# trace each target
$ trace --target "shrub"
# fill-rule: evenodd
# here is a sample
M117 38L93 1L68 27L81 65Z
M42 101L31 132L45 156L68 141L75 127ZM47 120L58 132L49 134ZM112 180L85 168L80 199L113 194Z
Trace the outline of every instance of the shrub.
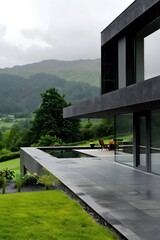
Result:
M0 177L0 188L2 188L3 183L3 179L1 175Z
M5 148L4 148L0 150L0 156L11 153L11 151Z
M23 178L23 186L33 185L37 184L38 179L38 175L25 174Z
M6 161L20 157L20 152L12 152L10 153L5 154L1 156L0 157L0 162L2 162Z
M57 146L62 145L62 140L56 136L51 136L47 134L45 136L41 136L37 144L33 144L32 146Z
M2 194L6 193L5 192L6 186L6 179L3 174L0 176L0 188L2 188Z
M0 177L3 177L7 179L5 180L12 180L15 176L15 172L14 171L7 168L5 169L0 171Z
M20 192L23 185L23 179L21 174L16 174L15 181L15 187L17 187L18 191L19 192Z
M43 169L44 173L44 175L40 176L38 182L39 183L41 183L45 185L46 189L46 190L50 190L48 189L54 184L52 183L56 183L60 181L48 171L45 169Z

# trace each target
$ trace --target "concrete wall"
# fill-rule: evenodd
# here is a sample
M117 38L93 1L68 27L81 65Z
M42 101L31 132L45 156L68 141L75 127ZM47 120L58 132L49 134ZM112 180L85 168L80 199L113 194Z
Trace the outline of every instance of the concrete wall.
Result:
M43 165L42 165L37 161L37 157L36 154L39 153L40 150L33 148L21 148L20 153L20 167L21 173L23 176L26 172L27 169L31 174L36 173L40 175L42 174L42 171Z
M63 114L64 118L103 118L120 113L124 113L148 110L160 108L160 96L159 92L160 86L160 76L144 81L144 51L143 40L144 34L151 33L152 28L156 29L159 22L157 20L160 14L160 0L136 0L102 32L101 36L102 42L101 53L102 61L102 66L101 92L103 95L64 109ZM156 20L156 23L152 24L151 23Z
M144 16L143 21L141 21L140 16L155 5L155 10L151 12L153 12L153 14L156 14L156 12L159 8L160 4L160 1L158 0L136 0L117 18L105 29L102 31L101 36L101 44L103 45L118 34L119 33L132 24L132 22L138 19L137 23L131 26L133 29L138 28L143 22L146 16L146 21L149 20L148 15Z
M141 111L153 109L160 108L160 76L135 84L129 86L94 98L76 105L68 107L63 110L63 114L64 118L78 117L78 118L82 117L87 118L87 117L100 118L104 118L114 114L132 112L137 111Z

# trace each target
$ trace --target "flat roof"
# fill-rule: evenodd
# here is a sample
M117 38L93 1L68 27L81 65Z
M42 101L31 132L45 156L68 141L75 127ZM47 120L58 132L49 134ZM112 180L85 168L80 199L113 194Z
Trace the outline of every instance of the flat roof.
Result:
M123 30L129 26L130 24L134 22L147 11L155 5L155 4L160 3L160 0L136 0L125 10L111 23L101 32L101 45L103 45L118 34Z

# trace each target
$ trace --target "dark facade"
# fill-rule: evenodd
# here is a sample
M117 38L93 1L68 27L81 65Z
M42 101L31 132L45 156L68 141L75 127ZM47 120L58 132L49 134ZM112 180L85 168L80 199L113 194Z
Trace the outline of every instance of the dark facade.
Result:
M64 117L83 117L104 118L110 116L114 116L115 122L115 139L119 138L123 139L121 146L117 146L115 153L115 161L135 167L145 171L156 173L160 174L160 0L136 0L117 18L105 29L101 32L101 91L102 95L90 100L64 109Z

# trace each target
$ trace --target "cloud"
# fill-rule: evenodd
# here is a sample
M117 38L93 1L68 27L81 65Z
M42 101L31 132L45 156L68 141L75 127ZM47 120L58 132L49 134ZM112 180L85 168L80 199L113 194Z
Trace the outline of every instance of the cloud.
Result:
M110 0L36 0L14 0L13 2L10 0L1 1L0 18L0 49L4 48L1 52L0 63L0 67L10 66L18 64L22 64L51 58L56 59L70 60L82 58L96 58L100 57L100 32L133 1L131 0L125 0L121 1L117 0L110 1ZM8 11L8 6L10 7Z
M6 29L7 29L5 25L1 24L0 25L0 39L4 37L6 33Z

